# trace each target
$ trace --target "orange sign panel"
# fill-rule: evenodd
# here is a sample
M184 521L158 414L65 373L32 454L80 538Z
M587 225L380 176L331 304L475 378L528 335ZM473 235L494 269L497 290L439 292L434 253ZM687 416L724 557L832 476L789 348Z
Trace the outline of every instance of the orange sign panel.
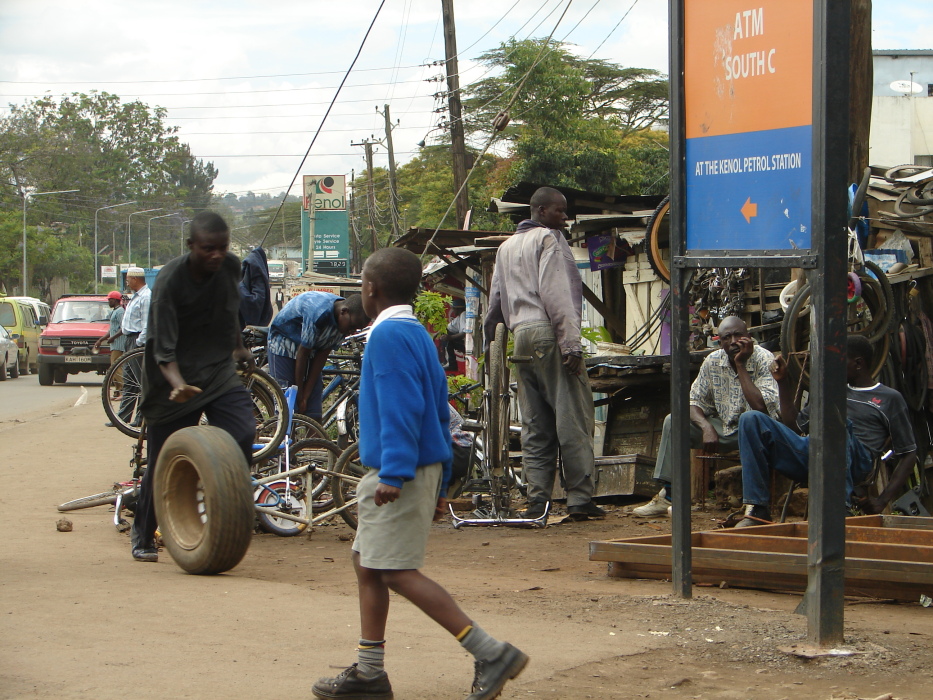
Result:
M693 138L804 126L812 124L813 3L805 0L684 0L685 48L684 67L686 138Z

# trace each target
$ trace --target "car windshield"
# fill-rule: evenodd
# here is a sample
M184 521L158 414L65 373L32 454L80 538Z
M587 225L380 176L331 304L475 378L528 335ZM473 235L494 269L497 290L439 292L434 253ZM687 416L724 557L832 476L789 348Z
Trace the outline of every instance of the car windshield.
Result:
M0 302L0 325L5 326L15 326L16 322L14 310L11 302Z
M76 300L60 301L56 306L51 321L53 323L82 322L107 322L110 310L105 298L100 300Z

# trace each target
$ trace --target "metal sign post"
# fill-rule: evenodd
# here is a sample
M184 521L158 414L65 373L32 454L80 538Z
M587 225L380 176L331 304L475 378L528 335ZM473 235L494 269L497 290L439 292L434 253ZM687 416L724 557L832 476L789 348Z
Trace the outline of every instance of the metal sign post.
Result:
M848 53L850 0L670 0L672 179L671 235L673 322L672 344L673 572L674 593L691 596L689 421L688 282L693 269L714 267L799 268L818 271L813 277L813 316L810 473L811 499L809 615L811 638L820 643L841 643L844 528L844 470L826 456L845 454L845 413L827 409L845 405L845 362L846 183L848 140Z

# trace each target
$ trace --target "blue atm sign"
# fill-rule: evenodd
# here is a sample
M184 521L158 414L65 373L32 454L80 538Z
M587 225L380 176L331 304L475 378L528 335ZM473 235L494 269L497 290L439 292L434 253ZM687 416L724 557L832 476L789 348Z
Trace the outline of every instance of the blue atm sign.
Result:
M702 251L782 251L811 248L812 135L812 3L805 0L685 0L685 68L686 248L689 256Z

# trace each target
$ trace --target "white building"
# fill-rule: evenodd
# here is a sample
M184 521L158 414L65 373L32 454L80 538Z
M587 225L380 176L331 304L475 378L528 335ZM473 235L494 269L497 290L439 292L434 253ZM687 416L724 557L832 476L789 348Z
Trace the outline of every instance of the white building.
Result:
M905 164L933 166L933 49L917 50L873 50L874 75L869 160L871 165L890 166Z

